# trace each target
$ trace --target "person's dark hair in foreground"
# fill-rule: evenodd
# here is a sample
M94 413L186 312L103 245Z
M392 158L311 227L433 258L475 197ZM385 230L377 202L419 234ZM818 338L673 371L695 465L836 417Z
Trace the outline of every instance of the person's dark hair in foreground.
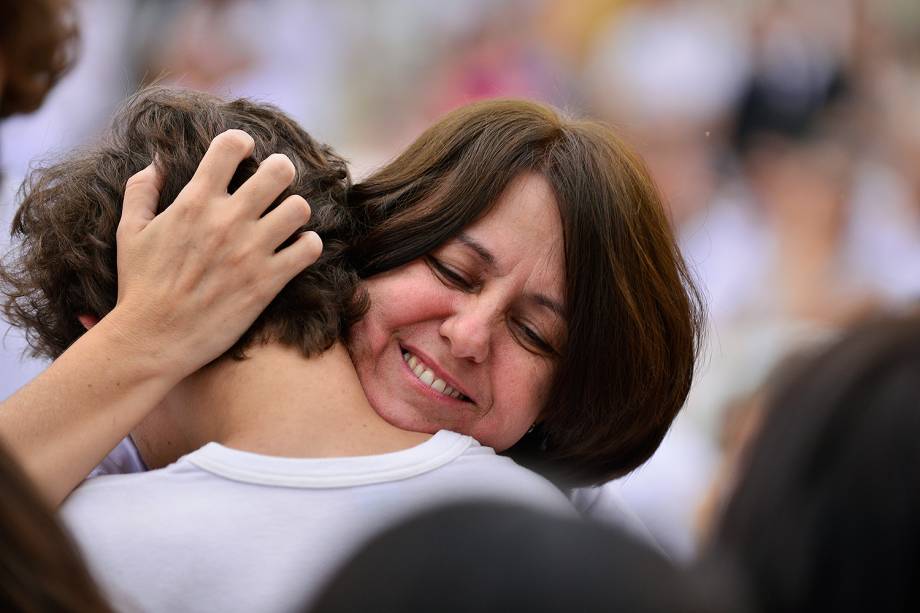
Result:
M785 611L888 612L920 610L920 339L920 312L864 324L818 354L773 395L762 429L749 450L748 462L717 530L712 560L732 568L749 600L765 613Z
M87 571L77 550L48 507L41 499L25 475L4 450L0 447L0 545L0 611L40 612L44 611L69 612L104 612L110 610Z
M520 507L482 502L469 502L430 511L389 529L372 540L338 572L309 610L313 613L344 613L352 611L470 613L525 611L530 613L636 611L669 613L715 611L687 577L654 550L619 531L570 518L563 518Z

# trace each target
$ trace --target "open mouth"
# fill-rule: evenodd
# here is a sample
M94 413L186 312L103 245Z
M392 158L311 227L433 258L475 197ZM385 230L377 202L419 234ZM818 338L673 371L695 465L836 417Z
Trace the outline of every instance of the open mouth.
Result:
M442 379L438 378L432 369L416 356L404 348L400 348L403 359L407 364L410 370L420 382L428 386L433 390L445 396L458 400L466 402L473 402L470 398L449 385Z

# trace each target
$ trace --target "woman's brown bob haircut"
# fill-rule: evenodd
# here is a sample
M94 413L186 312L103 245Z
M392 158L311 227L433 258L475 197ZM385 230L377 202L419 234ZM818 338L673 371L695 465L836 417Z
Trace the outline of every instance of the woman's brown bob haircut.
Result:
M283 153L295 164L296 176L289 188L274 202L270 210L292 193L306 197L314 213L305 229L315 230L323 237L324 247L320 260L290 281L228 353L240 359L249 343L271 340L299 348L307 357L329 348L364 311L366 300L357 292L358 276L344 265L344 251L357 226L344 204L350 180L345 162L327 146L318 143L277 108L244 100L225 101L207 94L153 87L134 96L115 118L111 132L97 147L32 172L20 191L21 204L13 219L12 234L17 246L0 269L5 315L12 324L24 329L35 356L56 358L85 331L76 316L86 313L102 317L115 306L117 291L115 238L127 179L150 163L155 154L166 181L160 195L159 212L168 206L191 179L213 137L230 128L243 129L255 139L254 154L240 165L229 187L231 193L256 171L259 163L272 153Z
M522 101L486 101L455 110L424 133L404 154L350 192L349 203L366 217L367 234L356 245L350 257L363 278L400 266L429 252L489 211L512 180L524 171L541 174L553 188L561 216L565 242L567 343L556 365L555 380L537 428L508 451L513 457L569 485L597 484L633 470L653 454L683 403L690 387L702 326L702 303L676 245L659 195L643 163L602 123L566 120L548 106Z
M71 0L0 0L0 118L14 114L34 111L41 103L48 92L72 65L75 55L77 34Z

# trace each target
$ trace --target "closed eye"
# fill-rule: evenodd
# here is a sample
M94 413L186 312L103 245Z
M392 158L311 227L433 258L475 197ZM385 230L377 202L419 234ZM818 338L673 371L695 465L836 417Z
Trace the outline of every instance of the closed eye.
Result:
M521 322L513 322L518 330L523 342L531 347L535 352L554 356L558 355L557 351L534 330L529 326Z
M428 261L429 265L443 282L456 288L468 292L476 289L475 284L456 271L447 266L433 256L428 256Z

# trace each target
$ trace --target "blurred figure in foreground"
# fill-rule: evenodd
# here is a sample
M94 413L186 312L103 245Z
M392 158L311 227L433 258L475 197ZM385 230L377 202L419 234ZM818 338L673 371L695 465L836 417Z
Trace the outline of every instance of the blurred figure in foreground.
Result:
M102 612L110 610L97 589L75 547L25 475L0 446L0 524L0 611L15 611Z
M920 490L916 487L920 464L920 312L866 323L806 362L769 398L762 426L746 455L738 485L715 532L714 558L734 567L748 596L763 611L916 611L920 605L918 576L920 543Z
M488 503L467 503L431 511L392 528L375 538L338 573L316 603L311 613L338 613L361 611L439 612L443 613L527 611L533 613L572 611L621 611L670 612L713 611L687 577L656 552L621 532L572 519L551 516L525 508Z
M109 611L70 540L20 468L0 445L0 540L0 611L42 611L83 612ZM59 79L71 66L76 32L70 20L70 3L62 0L35 0L28 2L0 0L0 119L16 114L34 111Z

